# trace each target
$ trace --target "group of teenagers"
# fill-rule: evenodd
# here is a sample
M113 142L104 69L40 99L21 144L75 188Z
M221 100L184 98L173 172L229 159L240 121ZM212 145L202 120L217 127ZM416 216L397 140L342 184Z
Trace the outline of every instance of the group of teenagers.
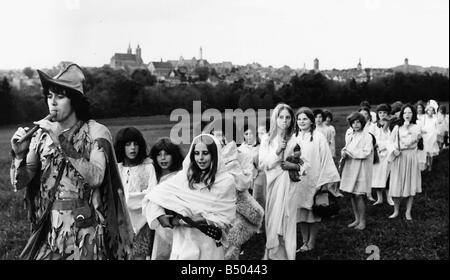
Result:
M231 136L225 133L226 121L201 123L201 133L194 138L186 154L168 138L159 138L149 150L141 132L133 127L122 128L113 137L108 128L92 119L83 87L84 75L79 65L70 64L53 78L38 70L47 107L52 116L34 123L39 129L29 138L29 129L20 127L11 138L11 182L15 191L25 188L25 200L31 225L31 235L20 256L24 259L77 259L238 260L244 243L256 234L266 234L264 260L295 260L297 253L313 250L322 218L313 209L315 205L327 205L332 198L349 194L355 219L349 226L362 231L366 226L365 199L372 200L372 188L376 190L378 204L383 203L383 191L387 186L386 197L394 206L393 219L399 215L400 199L407 198L406 219L411 220L412 197L421 192L421 170L431 170L432 157L448 145L448 116L440 106L441 117L429 112L438 110L432 100L423 108L426 115L418 114L415 106L408 104L378 105L374 116L367 105L347 117L349 128L345 134L345 145L337 159L335 144L336 131L332 125L333 116L330 112L303 107L295 111L287 104L277 104L269 119L253 127L247 123L242 131L243 143L237 146L234 128ZM302 237L302 244L297 244L297 223Z

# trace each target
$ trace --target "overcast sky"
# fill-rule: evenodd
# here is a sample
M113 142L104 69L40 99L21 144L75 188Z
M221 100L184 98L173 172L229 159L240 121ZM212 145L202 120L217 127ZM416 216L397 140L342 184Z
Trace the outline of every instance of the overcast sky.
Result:
M355 67L361 57L363 67L392 67L402 64L406 56L413 65L449 67L449 0L236 0L2 0L0 10L1 43L0 48L0 69L20 69L24 67L43 68L54 66L61 61L72 61L84 66L101 66L109 63L114 52L125 53L130 42L134 54L136 45L140 44L144 62L173 59L199 57L199 47L203 46L203 56L210 62L230 61L240 65L255 62L276 67L287 65L293 68L312 68L314 57L320 59L320 69L339 69Z

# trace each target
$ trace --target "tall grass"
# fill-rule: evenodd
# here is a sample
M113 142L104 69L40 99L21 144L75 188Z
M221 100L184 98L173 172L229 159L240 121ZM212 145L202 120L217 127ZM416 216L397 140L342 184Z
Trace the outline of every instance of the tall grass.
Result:
M449 171L448 150L435 159L434 171L423 175L423 193L418 195L415 200L412 213L414 220L408 223L402 215L392 221L386 217L392 212L392 208L386 204L379 206L368 206L367 217L367 228L361 232L353 229L349 229L345 226L352 220L350 202L344 197L341 202L342 209L338 216L322 223L318 236L316 247L312 252L305 254L298 254L296 259L351 259L362 260L368 257L365 250L368 245L375 245L379 247L381 259L448 259L448 208L449 204L448 193L448 179ZM9 154L10 148L9 140L16 128L11 127L0 129L0 259L16 259L24 246L29 235L29 225L22 202L23 192L13 193L10 185L9 172L11 163ZM122 127L132 125L141 130L150 147L158 137L169 136L171 124L167 116L152 117L125 119L114 119L100 121L109 127L113 135ZM336 146L338 152L343 146L344 141L343 136L347 126L344 118L352 111L358 107L348 107L332 108L335 120L333 124L337 131ZM265 239L264 235L260 234L255 236L244 245L244 253L240 259L261 259L264 253ZM298 242L302 241L298 232ZM186 151L187 145L182 147Z

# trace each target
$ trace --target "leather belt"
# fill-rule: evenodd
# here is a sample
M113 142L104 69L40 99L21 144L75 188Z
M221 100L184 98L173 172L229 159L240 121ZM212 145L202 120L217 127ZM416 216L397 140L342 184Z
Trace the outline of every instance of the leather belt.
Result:
M72 200L55 200L52 207L52 210L73 210L87 205L89 204L85 201L80 199L74 199Z

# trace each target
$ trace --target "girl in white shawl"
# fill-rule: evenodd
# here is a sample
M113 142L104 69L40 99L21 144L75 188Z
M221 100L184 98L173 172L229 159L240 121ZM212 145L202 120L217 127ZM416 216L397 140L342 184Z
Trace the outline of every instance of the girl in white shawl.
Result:
M342 196L337 189L337 183L340 179L336 166L335 166L327 140L323 134L315 129L314 116L310 108L302 107L296 112L296 138L301 148L303 157L308 161L309 167L305 175L298 184L296 188L297 222L299 222L303 240L303 244L298 251L303 252L309 251L313 249L315 245L318 228L321 218L313 214L312 209L314 202L314 196L322 187L326 189L335 196Z
M288 156L292 154L296 143L295 139L291 138L294 126L294 116L292 108L285 104L278 104L273 111L271 118L269 136L263 140L260 147L259 156L261 167L265 170L267 179L266 209L266 217L265 221L266 231L266 247L264 259L287 260L295 260L296 248L296 216L295 191L295 183L291 182L288 170L295 170L303 173L302 166L285 161Z
M212 135L202 134L195 137L183 164L183 169L175 175L151 189L146 196L144 202L144 211L150 228L154 229L160 226L173 227L173 241L170 259L181 260L224 260L224 246L218 246L214 240L197 229L189 226L175 217L165 213L164 209L170 210L198 222L204 222L222 229L222 243L226 242L226 232L235 216L236 208L235 182L232 175L224 171L223 161L220 152L221 143Z
M150 156L154 164L157 182L148 181L149 189L152 189L156 184L161 183L173 176L182 168L183 154L180 147L171 142L170 138L165 137L158 140L152 147L150 151ZM172 247L173 234L171 228L159 227L155 231L155 235L151 257L152 260L169 260Z

